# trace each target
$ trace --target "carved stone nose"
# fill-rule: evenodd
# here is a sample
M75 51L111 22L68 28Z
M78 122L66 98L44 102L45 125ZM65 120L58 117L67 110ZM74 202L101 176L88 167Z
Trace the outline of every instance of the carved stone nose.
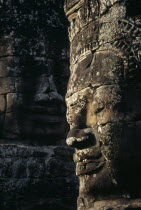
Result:
M60 102L58 103L63 102L63 97L59 94L58 93L54 82L53 77L52 75L49 76L45 74L42 74L38 80L36 87L36 91L35 93L34 100L36 103L45 102L57 102L55 103Z
M56 92L52 92L48 93L37 93L34 98L34 101L38 103L43 102L55 102L58 103L56 102L60 103L63 102L63 97L59 94Z
M96 139L94 134L92 130L93 129L87 128L83 129L72 129L68 134L67 138L67 142L68 146L69 146L79 149L88 148L86 147L94 146L96 143Z

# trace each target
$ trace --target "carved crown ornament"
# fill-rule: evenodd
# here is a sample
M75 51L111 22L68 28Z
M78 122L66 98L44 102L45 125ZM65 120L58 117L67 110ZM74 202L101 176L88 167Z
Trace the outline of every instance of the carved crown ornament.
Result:
M70 22L73 18L72 14L76 12L79 8L83 6L84 2L84 0L65 0L64 7L64 11L65 9L66 17L67 15Z

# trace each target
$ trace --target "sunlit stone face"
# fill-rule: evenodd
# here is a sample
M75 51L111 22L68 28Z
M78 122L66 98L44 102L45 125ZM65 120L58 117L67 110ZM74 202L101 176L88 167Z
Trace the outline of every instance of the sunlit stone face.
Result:
M68 135L67 142L68 145L76 148L76 151L74 155L74 160L76 164L76 172L80 180L80 198L85 195L94 197L98 199L101 196L106 196L106 192L112 195L114 193L122 196L125 192L131 194L139 191L140 187L139 171L138 175L134 173L141 165L140 159L141 155L141 140L141 125L140 120L141 114L140 83L137 79L135 85L134 80L137 75L133 75L132 79L126 80L125 75L126 66L121 56L116 54L114 51L106 50L103 48L92 55L88 55L84 58L80 59L73 69L73 79L70 78L68 94L66 98L67 106L67 118L71 129ZM134 184L130 184L134 178L135 179Z
M141 39L140 35L141 25L141 20L138 7L141 9L141 5L139 0L120 1L116 0L88 0L70 1L66 0L65 7L66 14L70 22L69 35L71 45L70 58L70 71L71 71L66 98L67 106L67 118L71 129L68 135L67 144L75 148L74 160L76 164L76 172L79 177L80 182L78 204L78 210L95 209L99 210L104 209L123 209L125 199L129 206L129 198L140 198L141 180L140 182L141 170L141 108L141 57L140 53L141 47ZM101 208L95 205L95 203L106 200L108 204L101 203ZM110 200L117 200L119 201L119 206L115 203L111 205Z
M66 22L63 11L63 1L58 2L46 1L37 2L35 1L30 2L25 0L16 2L10 1L4 1L0 5L1 14L0 19L2 26L0 32L0 103L0 134L2 139L42 139L47 144L54 144L55 140L64 139L66 134L67 126L65 115L66 109L64 99L69 74L68 65L68 55Z

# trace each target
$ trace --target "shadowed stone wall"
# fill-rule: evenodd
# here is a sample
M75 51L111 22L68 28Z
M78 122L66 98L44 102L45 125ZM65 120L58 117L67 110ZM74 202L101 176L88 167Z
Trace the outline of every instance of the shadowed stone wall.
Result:
M76 209L77 184L77 180L74 173L74 165L72 159L73 150L71 151L68 147L50 146L45 146L41 147L35 146L11 145L2 145L0 148L0 209L3 210L39 210L37 209L46 210L52 210L56 209L61 210L72 210Z
M66 107L64 99L66 92L67 84L69 76L69 53L67 29L68 23L66 20L63 9L63 0L0 0L0 210L58 210L72 210L76 209L77 181L74 172L75 167L72 158L73 151L66 146L65 140L69 127L66 120Z
M65 0L65 7L66 14L70 22L69 35L71 45L70 48L70 69L71 73L66 97L67 107L67 118L71 129L68 135L67 141L68 145L77 149L74 155L74 160L76 164L76 172L79 178L80 182L78 202L78 210L95 209L95 210L116 209L141 209L141 113L141 0Z

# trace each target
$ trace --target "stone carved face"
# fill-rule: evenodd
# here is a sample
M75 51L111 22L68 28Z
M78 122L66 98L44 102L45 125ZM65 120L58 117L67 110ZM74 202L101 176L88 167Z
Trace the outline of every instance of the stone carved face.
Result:
M66 91L66 87L69 74L68 65L66 25L65 18L63 12L63 1L58 2L60 3L49 1L36 2L36 1L29 2L25 0L17 2L7 1L0 5L1 14L0 19L2 27L0 31L0 102L0 132L1 138L14 139L33 139L40 138L45 139L49 136L50 142L45 140L46 143L52 144L54 139L64 139L67 126L65 116L65 107L64 96ZM14 8L14 14L12 12ZM51 6L52 10L49 9Z
M141 8L140 1L128 0L130 1L106 0L74 1L66 1L65 10L70 22L69 36L71 44L71 68L70 66L71 73L66 97L67 107L67 118L71 129L68 135L67 144L75 148L74 160L76 164L76 172L79 177L80 183L78 205L78 209L93 209L95 202L102 200L118 199L140 196L140 191L141 183L140 179L141 173L139 169L141 168L141 113L141 58L140 54L141 44L140 32L141 28L141 20L138 8ZM94 209L104 209L107 207L99 208ZM133 11L132 7L137 8Z
M76 151L74 155L74 160L76 164L76 172L80 179L80 193L98 196L108 192L113 193L113 192L120 193L137 191L139 182L135 178L140 177L134 173L141 164L137 157L141 157L141 145L140 141L141 137L141 124L139 120L141 116L140 105L141 105L140 94L140 83L133 84L129 82L128 85L120 82L124 81L124 66L123 59L115 53L107 50L101 50L93 55L89 55L78 63L74 69L74 75L76 75L75 80L70 80L71 94L69 91L66 99L67 103L67 116L71 129L68 135L67 144L76 148ZM84 87L90 80L95 82L91 83L90 87ZM133 178L134 180L134 186L130 183ZM79 80L84 82L79 84ZM121 185L123 191L120 192ZM79 87L82 84L84 88ZM82 70L82 74L78 72ZM87 77L83 74L87 73ZM76 92L76 84L78 84L77 88ZM79 79L78 83L77 82L77 78ZM80 68L82 65L84 68Z

